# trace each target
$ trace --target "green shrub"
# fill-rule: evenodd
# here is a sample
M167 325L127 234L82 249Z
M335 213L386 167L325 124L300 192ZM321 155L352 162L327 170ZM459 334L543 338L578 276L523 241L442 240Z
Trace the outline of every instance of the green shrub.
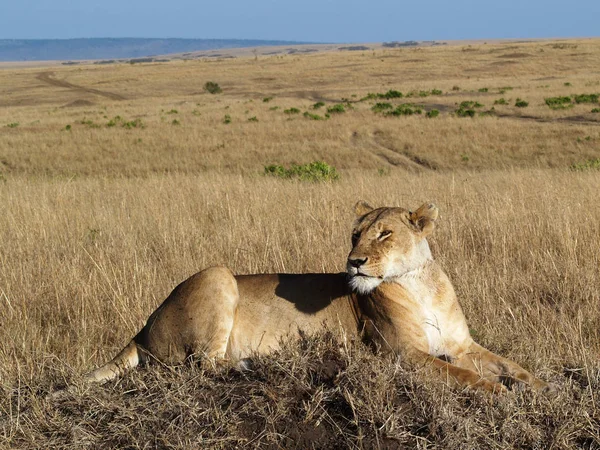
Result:
M398 98L402 98L403 96L402 92L395 90L388 90L386 93L382 94L377 94L378 98L389 99Z
M440 90L438 89L434 89L432 90L431 91L431 95L441 95L444 93Z
M213 81L209 81L205 83L204 88L207 91L212 94L217 94L222 92L222 90L218 83L212 82Z
M478 89L478 92L486 93L488 92L488 88L486 87Z
M114 127L119 125L127 129L138 128L146 128L142 121L138 118L131 121L127 121L120 116L116 116L109 120L106 126L109 127ZM83 122L83 121L80 123L84 124L84 123L91 126L95 126L92 121Z
M178 110L174 109L169 110L171 111L166 112L166 114L178 114Z
M595 158L597 159L592 159L584 162L582 163L577 163L570 166L571 170L586 170L593 169L597 170L600 169L600 158Z
M421 114L422 110L421 108L412 104L406 103L397 106L394 110L385 112L385 116L401 116L417 114Z
M338 103L327 108L327 113L332 114L334 114L345 113L346 111L344 104Z
M361 98L360 101L362 102L368 100L374 100L379 98L379 94L373 93L368 93L366 96Z
M507 105L509 104L508 101L503 98L501 98L494 101L494 105Z
M569 87L573 85L569 82L565 82L564 85L565 86Z
M478 102L474 101L462 101L455 113L459 117L475 117L476 113L476 108L480 108L484 106Z
M226 124L230 124L232 121L231 116L228 114L226 114L223 119L223 123Z
M175 126L176 126L180 125L180 121L176 119L172 119L174 120L170 123Z
M70 124L68 124L65 126L65 130L67 131L71 131L72 127Z
M371 110L375 112L382 112L393 108L392 104L388 103L377 103L373 106L372 106Z
M326 105L325 104L325 103L320 101L312 105L312 109L318 109Z
M131 121L124 121L122 125L123 127L128 129L137 128L145 128L145 126L142 121L139 118Z
M434 118L439 116L440 111L436 109L432 109L426 113L426 117L430 118Z
M267 165L269 166L264 166L264 174L281 178L289 178L291 177L290 172L289 170L280 165Z
M288 179L295 178L305 181L311 181L315 182L320 181L333 181L339 179L339 175L335 168L322 161L317 161L303 165L298 165L294 164L288 169L280 165L271 165L263 167L265 175Z
M597 94L581 94L579 95L574 95L573 97L574 101L578 104L583 103L598 103L599 95Z
M584 141L588 141L588 142L592 140L591 136L587 135L589 136L583 137L585 138L577 137L576 141L579 143L583 143Z
M399 91L391 89L384 93L369 93L364 97L359 100L361 101L381 99L387 99L400 98L404 97L403 93Z
M258 118L255 116L253 116L247 119L250 122L259 122Z
M600 108L595 108L591 110L591 113L600 113Z
M19 123L17 122L12 122L14 123L10 123L6 125L6 127L11 128L15 128L19 126Z
M460 87L456 85L455 84L452 88L453 91L460 91Z
M456 109L456 114L460 117L475 117L476 113L476 111L472 109L458 109L457 111Z
M192 115L196 116L200 116L201 114L201 112L199 110L195 109L192 111Z
M113 127L117 125L118 124L123 122L123 118L122 117L118 115L109 120L108 124L107 122L107 127Z
M571 102L571 97L567 96L561 96L555 97L545 98L545 103L552 109L563 109L572 107L573 105Z
M412 98L417 97L426 97L430 95L430 91L412 91L407 94L406 93L406 97Z
M274 97L265 97L264 99L263 97L263 102L266 103L270 102L273 98Z
M529 104L529 103L519 98L517 98L515 105L516 107L523 108L527 107Z
M287 109L283 111L286 114L299 114L301 112L300 109L294 107Z
M461 108L479 108L484 106L484 105L476 101L464 101L458 106Z
M325 120L325 118L319 115L310 113L307 111L302 115L305 117L312 120Z
M85 118L80 121L80 124L85 125L91 128L100 128L100 125L95 123L90 119L86 120Z
M271 111L275 111L279 109L279 106L272 106L274 107L270 107L269 110Z

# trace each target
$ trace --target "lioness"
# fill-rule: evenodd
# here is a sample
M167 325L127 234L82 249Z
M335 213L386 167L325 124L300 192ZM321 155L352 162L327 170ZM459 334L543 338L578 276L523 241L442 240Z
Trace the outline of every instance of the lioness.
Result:
M450 281L432 257L426 237L433 231L439 210L432 204L425 204L413 212L397 207L372 208L360 201L355 208L357 216L352 235L352 249L347 260L347 273L319 274L234 275L225 267L214 267L201 271L180 284L151 316L144 327L112 361L88 374L85 379L92 382L107 382L150 356L168 364L182 363L190 354L239 361L255 352L265 353L277 349L283 337L322 329L325 322L331 327L339 327L348 335L360 335L383 350L396 353L413 365L423 365L455 387L471 387L499 393L509 387L531 387L537 390L549 390L550 386L511 361L494 354L474 342Z

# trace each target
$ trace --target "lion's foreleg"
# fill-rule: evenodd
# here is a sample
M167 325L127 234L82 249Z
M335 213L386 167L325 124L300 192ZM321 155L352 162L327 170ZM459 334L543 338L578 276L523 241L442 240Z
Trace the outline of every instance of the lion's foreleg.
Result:
M458 366L419 350L414 349L405 355L411 364L422 367L431 374L443 380L450 386L454 388L472 388L484 390L491 393L498 393L505 392L506 388L502 384L483 378L475 371Z
M510 387L523 387L528 386L536 390L544 392L552 391L553 387L544 381L536 377L513 361L495 354L478 344L473 342L463 356L455 361L455 365L476 371L483 377L492 381L505 384Z

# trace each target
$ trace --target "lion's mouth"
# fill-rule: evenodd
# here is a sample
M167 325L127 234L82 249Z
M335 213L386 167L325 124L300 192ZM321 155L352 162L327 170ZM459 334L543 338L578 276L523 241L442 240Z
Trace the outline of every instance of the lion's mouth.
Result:
M383 277L381 276L374 275L362 270L362 268L358 268L350 266L347 268L347 272L350 277L355 277L363 279L383 279Z
M382 277L373 276L362 272L355 271L354 273L349 273L349 284L352 289L360 294L367 294L372 291L383 281Z
M351 277L368 278L378 279L382 279L385 277L381 276L373 275L352 267L347 270L347 272Z

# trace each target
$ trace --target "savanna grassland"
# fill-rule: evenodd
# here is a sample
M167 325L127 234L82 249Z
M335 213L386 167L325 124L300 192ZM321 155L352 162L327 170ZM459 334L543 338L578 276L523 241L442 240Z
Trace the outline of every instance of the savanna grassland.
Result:
M600 448L600 203L600 101L600 39L459 45L182 61L146 64L113 64L0 69L0 447L6 448L406 448ZM560 387L556 396L544 397L528 391L496 396L451 390L391 356L383 358L357 342L340 342L327 333L285 345L276 355L255 357L254 370L245 374L226 366L153 367L133 371L119 381L103 386L83 386L80 375L115 356L177 283L204 267L224 263L236 273L343 271L350 246L352 207L359 198L376 205L416 206L434 200L442 214L430 242L434 256L452 278L473 334L482 345L513 360ZM316 167L294 178L287 169L317 161L336 169L338 180ZM52 400L45 396L69 383L75 390ZM216 82L223 92L211 94L204 88L206 82Z

